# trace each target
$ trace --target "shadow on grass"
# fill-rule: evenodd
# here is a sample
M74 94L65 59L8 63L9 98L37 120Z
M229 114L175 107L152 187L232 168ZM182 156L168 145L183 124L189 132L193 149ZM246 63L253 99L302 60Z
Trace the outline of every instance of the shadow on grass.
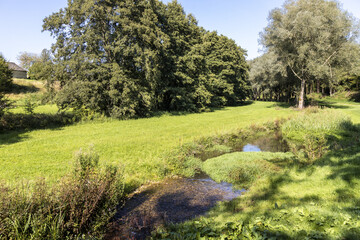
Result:
M295 104L294 103L280 102L276 102L272 105L267 107L268 108L277 108L275 107L282 108L286 108L295 107Z
M318 100L314 102L310 105L313 105L323 107L337 109L346 109L350 108L350 107L346 105L342 105L338 102L331 101L327 100Z
M191 114L200 114L206 112L210 112L225 111L226 109L226 107L233 107L246 106L250 105L254 103L254 101L244 101L240 103L235 105L230 105L222 107L211 107L209 108L205 111L158 111L153 113L148 117L153 117L172 116L185 116Z
M81 119L70 113L64 113L48 114L38 113L29 115L20 113L15 114L13 113L8 113L3 116L0 120L0 146L3 145L13 144L14 143L19 142L27 138L26 133L33 130L44 129L56 130L60 130L62 127L67 126L79 121Z
M33 93L40 92L41 90L41 89L33 85L22 85L15 83L13 83L13 84L10 91L8 93L16 94L27 93Z

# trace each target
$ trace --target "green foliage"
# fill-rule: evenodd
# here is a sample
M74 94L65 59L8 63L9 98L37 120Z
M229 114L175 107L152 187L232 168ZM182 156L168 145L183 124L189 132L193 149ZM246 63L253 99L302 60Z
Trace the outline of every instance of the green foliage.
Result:
M342 135L351 133L355 128L352 124L350 118L338 111L329 109L323 110L316 108L308 108L305 112L294 118L286 122L281 129L284 137L294 151L300 154L305 154L305 160L311 162L325 154L330 147L342 148L337 142Z
M244 56L245 51L237 46L234 41L214 33L206 33L198 26L194 16L186 15L180 4L175 1L166 5L159 0L149 1L143 0L139 1L123 0L95 2L91 0L81 1L70 1L67 7L48 17L44 21L43 29L50 31L57 41L52 50L55 54L53 75L61 82L62 89L55 100L61 109L70 108L79 109L84 108L118 118L145 117L158 110L176 110L195 111L204 110L210 107L236 104L244 100L250 94L247 82L247 67ZM202 64L197 67L193 61L197 57L202 58ZM195 69L199 74L191 74Z
M179 69L176 74L182 82L181 91L185 95L177 99L186 99L190 108L204 110L209 107L214 107L228 105L234 105L243 101L249 96L250 88L247 81L248 75L248 67L244 58L245 51L236 45L234 41L224 36L220 36L215 32L209 32L204 34L203 38L201 43L194 45L188 53L179 59Z
M230 202L225 202L220 204L212 210L206 216L175 225L171 224L159 229L152 234L152 239L308 239L359 239L360 219L359 211L360 161L359 140L360 132L357 127L347 122L346 117L341 118L342 112L338 110L326 110L310 109L310 113L299 116L284 123L287 129L298 129L297 133L305 135L304 130L309 137L328 134L340 136L335 142L343 148L329 148L325 154L311 165L297 164L297 161L286 160L283 166L281 160L274 161L269 158L272 164L278 165L279 170L271 173L265 178L256 178L242 196ZM213 172L221 179L225 179L226 175L237 161L243 153L234 153L207 160L204 164L205 168L208 161L214 161L209 172ZM250 158L242 164L246 168L257 163ZM255 161L259 164L261 174L264 170L267 161ZM266 159L268 153L262 153L265 155L260 159ZM329 125L325 122L329 117ZM346 127L341 127L343 122ZM258 169L254 168L254 172Z
M225 154L218 157L212 158L204 162L203 167L203 171L207 173L211 178L218 182L227 182L237 184L244 188L250 186L256 179L276 173L279 169L276 165L277 162L286 162L290 163L293 162L294 155L291 153L283 153L261 152L235 152L233 153Z
M0 120L1 118L5 113L12 105L12 102L8 99L0 92Z
M336 77L335 70L344 67L349 67L352 61L359 57L353 54L358 34L358 27L352 17L341 9L338 2L334 1L316 0L297 0L293 1L287 1L282 8L274 9L269 16L269 23L262 34L262 43L271 52L275 53L278 59L292 76L297 80L295 85L293 85L293 89L298 90L299 109L304 107L306 83L310 87L311 80L314 79L316 84L320 85L320 81L330 87L330 94L332 94L332 90Z
M32 115L34 112L36 105L36 103L32 100L27 98L24 103L24 109L26 114L28 114Z
M63 178L60 183L49 187L44 180L39 181L34 185L28 184L14 188L3 185L0 186L0 237L6 239L77 239L80 237L101 237L109 220L114 216L116 207L123 196L123 184L122 173L119 168L112 166L100 169L98 165L98 155L91 150L87 152L79 152L76 157L76 167L73 175Z
M12 72L9 68L7 63L5 59L1 54L0 56L0 93L7 91L11 88L12 84Z

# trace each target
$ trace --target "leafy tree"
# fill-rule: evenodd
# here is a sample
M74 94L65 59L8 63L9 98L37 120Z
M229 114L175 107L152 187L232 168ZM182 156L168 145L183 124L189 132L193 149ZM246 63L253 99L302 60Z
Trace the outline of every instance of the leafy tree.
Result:
M36 57L29 68L29 76L31 79L42 80L46 80L48 83L51 82L53 75L53 69L54 67L53 58L50 50L44 49L43 49L40 55L41 56L36 56Z
M244 55L245 51L236 45L234 41L224 36L220 36L215 32L208 32L203 35L202 42L193 46L190 52L184 56L180 58L180 68L177 75L183 84L179 87L184 94L182 98L187 100L189 105L193 105L189 108L203 110L209 107L232 105L236 104L246 99L250 92L250 87L247 82L248 68Z
M329 79L328 85L334 77L334 68L348 63L342 61L351 49L351 45L357 37L357 29L354 30L354 20L345 12L341 10L338 3L334 1L316 0L289 0L284 4L283 8L274 9L270 14L269 19L269 23L262 34L262 43L270 50L276 53L279 58L298 80L299 92L299 101L298 106L300 109L304 107L305 87L312 79Z
M37 54L33 53L25 52L21 52L20 55L17 56L18 61L20 62L20 66L24 68L29 70L32 65L36 62L38 61L39 57Z
M64 9L46 18L43 26L44 30L48 30L57 39L56 43L52 48L54 55L54 77L61 82L62 89L57 96L57 103L62 108L72 107L78 109L87 109L120 118L139 116L146 116L157 110L194 110L201 109L206 106L232 104L244 99L246 92L242 87L246 88L245 80L247 75L247 68L244 58L244 51L233 42L226 41L222 38L215 40L224 43L228 51L227 56L223 56L225 62L232 63L226 68L214 71L215 67L205 66L212 69L203 72L201 77L204 84L197 85L198 79L187 80L196 76L190 73L186 59L196 52L206 40L204 30L197 26L197 21L193 16L185 14L181 5L174 1L166 5L158 0L118 0L110 1L74 0ZM223 87L227 91L214 90L212 85L226 83ZM209 55L204 65L211 63ZM206 91L200 91L201 87L208 86ZM207 91L211 91L210 104ZM214 79L217 75L221 79Z
M0 56L0 93L6 91L10 89L12 84L12 72L9 68L7 63L5 59L1 54Z
M2 117L6 110L11 106L11 102L7 99L3 93L3 92L7 90L11 87L12 83L12 72L9 68L7 63L2 55L0 55L0 117Z

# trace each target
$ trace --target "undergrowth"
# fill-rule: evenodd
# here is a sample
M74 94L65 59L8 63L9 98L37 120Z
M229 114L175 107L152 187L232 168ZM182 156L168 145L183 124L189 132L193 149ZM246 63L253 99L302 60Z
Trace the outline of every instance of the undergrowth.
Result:
M39 180L34 184L24 184L21 186L12 187L5 184L0 184L0 239L85 239L101 237L109 220L114 216L116 207L123 197L123 187L122 170L114 166L108 166L103 169L99 168L99 157L92 149L85 151L80 150L77 154L73 172L69 175L60 180L58 184L48 186L44 180Z

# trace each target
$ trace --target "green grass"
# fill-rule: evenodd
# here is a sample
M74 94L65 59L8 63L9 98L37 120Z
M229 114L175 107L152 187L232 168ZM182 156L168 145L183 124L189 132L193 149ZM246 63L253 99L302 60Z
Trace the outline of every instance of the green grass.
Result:
M348 125L342 126L342 122L333 119L346 119L346 117L332 116L342 111L322 110L315 113L308 113L304 116L300 115L285 123L283 130L292 132L296 130L298 134L309 137L320 132L331 133L339 136L336 140L338 148L330 148L319 158L309 164L294 162L286 166L282 165L282 170L267 175L264 167L275 164L279 167L266 152L260 160L256 155L251 157L241 153L227 154L210 160L204 163L204 169L215 178L231 180L227 179L228 173L236 169L236 164L241 166L240 171L249 170L261 178L252 179L252 185L244 195L230 202L221 203L205 217L187 222L183 224L168 227L165 231L159 230L153 239L193 239L194 235L207 239L336 239L360 239L360 130L358 126ZM326 144L331 145L335 139L327 138ZM246 165L244 161L250 161Z
M221 181L232 183L238 185L242 188L247 187L259 178L271 175L279 171L279 166L276 165L291 161L294 156L292 153L283 153L261 152L235 152L233 153L226 154L205 161L203 165L202 170L208 174L213 179L218 182L223 182Z
M207 113L173 116L169 114L151 118L123 121L113 120L93 121L56 129L15 132L0 135L0 178L14 182L25 178L31 180L40 176L45 177L51 181L55 181L68 172L71 168L73 153L80 148L93 145L101 157L102 162L121 164L125 167L125 178L128 184L137 185L163 176L164 168L164 162L162 157L181 145L197 138L229 132L257 123L261 123L272 119L286 117L294 114L294 110L274 107L274 103L266 102L256 102L249 105L237 107L230 107Z

